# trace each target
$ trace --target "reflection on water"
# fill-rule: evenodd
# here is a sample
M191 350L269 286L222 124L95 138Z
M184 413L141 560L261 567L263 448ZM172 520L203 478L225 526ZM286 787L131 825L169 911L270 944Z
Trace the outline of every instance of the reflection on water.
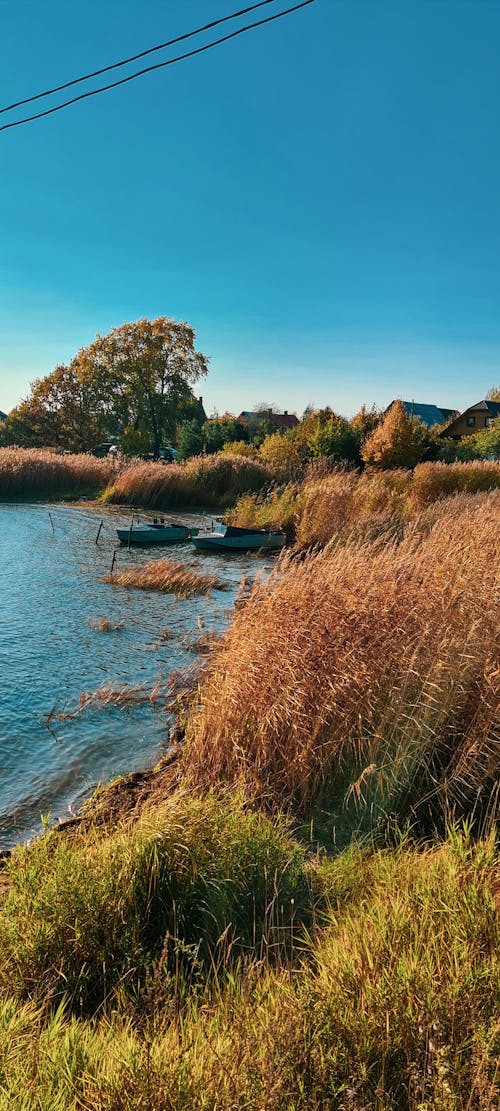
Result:
M0 847L10 845L40 829L40 814L50 811L54 818L70 814L97 783L155 762L167 746L169 720L161 709L148 703L124 708L93 706L75 717L45 725L47 715L76 707L82 691L90 692L103 685L151 686L165 682L171 671L193 664L192 644L201 634L220 630L229 619L242 574L249 580L261 566L271 566L271 556L199 554L188 544L143 550L118 548L117 569L167 556L210 572L218 572L227 590L180 601L171 596L115 588L100 580L110 568L117 541L115 527L129 524L131 514L89 506L0 505ZM183 513L185 523L200 524L199 516ZM101 518L105 523L95 544ZM101 630L102 619L111 627Z

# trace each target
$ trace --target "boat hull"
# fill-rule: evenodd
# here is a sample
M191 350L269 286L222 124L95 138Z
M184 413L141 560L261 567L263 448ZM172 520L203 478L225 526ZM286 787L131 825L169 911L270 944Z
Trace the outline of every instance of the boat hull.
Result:
M176 526L147 526L137 525L130 528L117 528L117 534L121 543L134 545L166 545L190 540L199 530L180 525Z
M233 536L226 536L222 534L213 533L192 537L192 542L195 547L200 550L243 551L266 549L279 549L285 545L285 534L277 533L263 533L259 535Z

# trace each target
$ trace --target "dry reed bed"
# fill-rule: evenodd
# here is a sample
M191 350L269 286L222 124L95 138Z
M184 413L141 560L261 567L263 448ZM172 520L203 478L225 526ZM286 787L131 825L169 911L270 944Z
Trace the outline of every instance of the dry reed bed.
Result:
M0 497L5 498L13 495L30 496L64 491L91 490L97 491L103 489L110 480L113 473L113 464L111 460L97 458L90 454L70 455L59 455L43 449L29 449L12 447L0 449Z
M272 490L265 499L254 494L241 497L231 515L232 523L248 527L284 528L290 536L294 534L300 547L324 546L333 538L341 539L355 535L367 539L373 539L380 535L399 534L422 509L453 495L482 493L500 486L500 463L487 461L457 464L427 463L416 466L414 471L399 469L386 471L368 468L360 474L337 467L334 472L317 467L308 467L303 484L291 483L284 487Z
M224 589L224 583L216 575L204 574L191 569L183 564L164 559L149 562L139 567L130 568L121 572L110 572L103 579L114 586L175 594L179 598L185 598L197 594L205 594L214 588L219 589Z
M174 463L167 466L156 463L133 462L120 473L110 487L105 492L104 501L112 503L167 509L176 506L228 504L245 491L259 491L274 478L273 470L258 460L224 453L216 455L195 457L182 464Z
M355 541L307 556L300 562L286 555L268 580L256 585L208 665L197 707L188 723L185 771L194 783L241 782L248 793L272 804L291 805L301 813L320 801L341 811L344 824L367 822L370 828L389 814L405 819L426 795L431 807L473 802L491 783L498 769L498 648L497 605L500 497L498 493L443 502L437 521L423 514L401 543Z

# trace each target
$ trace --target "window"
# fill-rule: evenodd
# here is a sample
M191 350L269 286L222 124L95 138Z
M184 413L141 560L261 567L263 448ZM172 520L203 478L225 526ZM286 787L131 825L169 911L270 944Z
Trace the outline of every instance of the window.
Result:
M486 416L485 419L485 426L486 428L490 427L491 422L491 418L490 416Z
M471 428L475 427L475 416L471 415L466 417L466 427Z

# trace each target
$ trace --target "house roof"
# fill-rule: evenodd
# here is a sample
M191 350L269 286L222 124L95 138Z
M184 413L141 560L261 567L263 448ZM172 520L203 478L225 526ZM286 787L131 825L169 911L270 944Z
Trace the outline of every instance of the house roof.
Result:
M419 403L412 401L401 401L408 416L413 416L418 418L428 427L432 427L437 424L441 424L450 419L457 416L459 410L439 407L434 404ZM386 412L392 407L394 401L386 408Z
M0 420L4 420L7 419L7 414L0 410Z
M236 419L242 423L254 424L264 420L268 420L279 427L286 428L293 428L300 423L296 414L285 411L282 413L278 413L268 410L260 411L242 411Z

